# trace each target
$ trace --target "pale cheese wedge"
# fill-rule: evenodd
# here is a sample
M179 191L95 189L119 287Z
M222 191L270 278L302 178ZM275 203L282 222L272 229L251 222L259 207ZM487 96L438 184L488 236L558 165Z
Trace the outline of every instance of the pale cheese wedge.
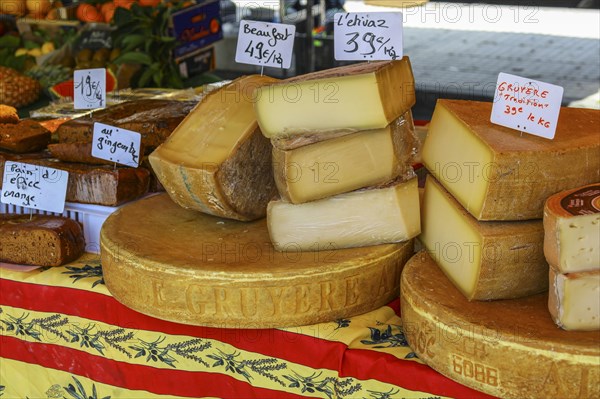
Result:
M548 304L549 310L556 324L565 330L584 331L600 330L600 270L596 270L588 272L561 274L550 268L549 276L550 284Z

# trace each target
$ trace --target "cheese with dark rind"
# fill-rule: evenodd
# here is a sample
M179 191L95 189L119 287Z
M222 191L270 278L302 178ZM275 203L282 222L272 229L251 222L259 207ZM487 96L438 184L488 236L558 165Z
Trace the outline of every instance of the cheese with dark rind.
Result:
M106 286L116 299L132 309L151 316L179 323L226 328L270 328L313 324L364 313L384 305L398 296L399 280L404 263L412 255L412 242L314 253L299 251L293 248L283 252L275 251L270 241L265 220L243 222L215 217L179 207L164 193L123 206L108 217L101 230L101 259Z
M551 140L519 132L490 122L492 103L472 101L439 99L437 103L422 151L424 165L477 220L511 220L542 219L545 200L554 193L574 187L600 181L600 141L597 136L600 129L600 110L561 107L555 138Z
M271 158L271 144L261 133L256 121L253 109L254 90L264 84L272 83L276 80L265 76L253 75L240 78L228 85L207 95L177 128L170 138L150 155L149 160L159 180L174 201L182 207L222 217L245 221L254 220L265 216L267 204L277 193L272 171Z
M567 332L556 327L547 309L548 294L539 294L519 299L488 302L469 302L451 283L428 254L422 250L409 260L402 274L400 299L403 328L407 341L420 359L442 374L462 384L500 398L515 399L584 399L600 397L600 332Z

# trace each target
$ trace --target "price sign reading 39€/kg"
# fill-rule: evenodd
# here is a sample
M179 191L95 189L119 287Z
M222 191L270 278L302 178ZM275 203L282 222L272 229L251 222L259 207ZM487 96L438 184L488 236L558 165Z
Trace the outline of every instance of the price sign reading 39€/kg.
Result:
M141 137L140 133L96 122L93 127L92 151L91 153L94 157L133 167L138 167L140 160L140 151Z
M296 27L292 25L242 20L240 26L235 61L239 63L249 64L270 67L289 69L291 64Z
M403 36L402 13L398 12L374 12L372 13L337 13L334 17L334 43L336 60L359 61L394 60L403 58Z
M74 109L89 109L106 108L106 69L102 68L98 68L96 69L92 69L78 70L74 71Z
M523 132L553 140L555 134L564 90L562 87L505 73L500 73L498 78L490 122Z

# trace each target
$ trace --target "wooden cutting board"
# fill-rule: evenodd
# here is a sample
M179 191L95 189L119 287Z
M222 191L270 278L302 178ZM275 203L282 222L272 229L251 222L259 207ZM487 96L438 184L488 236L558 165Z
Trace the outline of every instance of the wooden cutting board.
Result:
M547 308L547 294L541 294L520 299L488 302L470 302L456 289L426 252L421 251L408 261L403 273L401 283L401 302L402 318L406 336L411 348L430 366L451 379L478 390L503 398L600 398L600 331L590 332L568 332L560 329L553 323Z
M275 251L270 241L265 220L246 222L223 219L184 209L173 203L165 193L127 205L111 215L104 224L101 233L101 258L106 286L117 300L136 311L159 318L180 323L227 328L272 328L305 325L349 317L376 309L398 297L400 277L403 266L413 253L413 242L350 249L315 252L301 252L291 244L283 253Z

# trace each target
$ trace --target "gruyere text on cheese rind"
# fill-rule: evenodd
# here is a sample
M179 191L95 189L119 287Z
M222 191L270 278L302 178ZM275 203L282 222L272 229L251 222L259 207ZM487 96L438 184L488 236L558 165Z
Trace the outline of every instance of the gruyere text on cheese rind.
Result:
M541 220L512 222L479 222L471 215L432 177L428 176L425 186L422 211L422 232L419 238L431 256L454 284L469 300L489 300L517 298L545 291L548 287L547 272L548 266L543 255L543 226Z
M409 59L405 56L402 60L367 63L346 66L300 76L275 84L260 88L256 100L255 108L258 122L264 135L272 139L283 137L288 138L301 135L326 135L332 132L350 132L383 128L409 110L415 103L414 79Z
M263 76L254 75L241 78L222 88L211 93L198 104L177 128L166 142L150 155L150 162L161 183L174 201L184 208L196 210L217 216L245 221L252 220L265 216L267 203L276 194L271 165L271 144L261 133L256 121L253 109L255 90L262 85L272 83L275 79Z
M414 126L409 112L407 117L396 121L384 128L359 132L289 150L288 151L273 147L273 165L275 181L282 199L295 204L316 200L387 182L399 176L412 174L411 162L414 156L415 148Z
M600 182L590 185L560 192L548 198L544 208L544 253L549 265L561 273L569 273L594 270L600 269Z
M562 108L555 136L552 140L526 134L490 123L492 103L458 100L438 100L422 151L425 166L477 220L521 220L542 218L544 202L550 195L563 190L600 181L600 141L597 136L600 129L600 110L568 108Z
M406 181L400 181L386 187L359 190L323 199L300 204L293 204L281 200L271 201L268 206L267 219L270 237L275 249L280 251L292 247L302 251L317 251L366 246L406 241L418 235L420 231L418 186L416 177Z
M589 331L600 330L600 270L585 272L562 274L550 268L549 276L550 286L549 290L548 307L553 319L558 326L566 330L581 331Z

